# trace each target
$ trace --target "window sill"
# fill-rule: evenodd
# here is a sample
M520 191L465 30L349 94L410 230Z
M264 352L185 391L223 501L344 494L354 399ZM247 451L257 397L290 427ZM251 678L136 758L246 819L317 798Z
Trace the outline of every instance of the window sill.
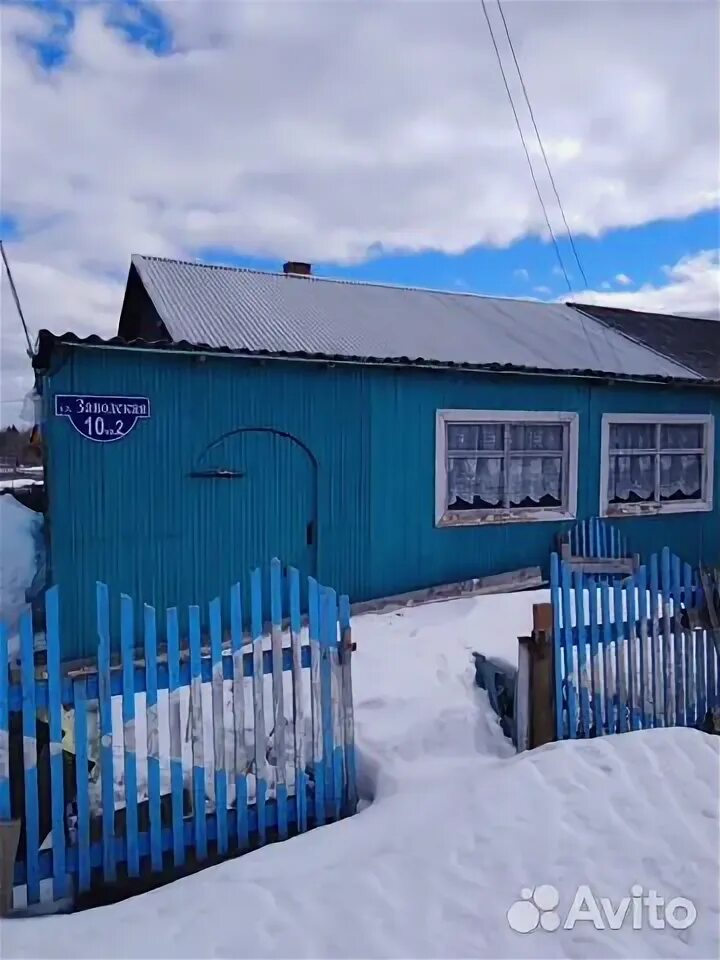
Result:
M448 528L472 526L481 526L516 523L572 521L576 519L576 514L561 509L543 508L539 509L524 509L509 511L478 511L470 510L466 511L448 512L436 519L436 527L444 527Z
M699 501L689 502L675 501L661 504L644 504L640 503L628 504L605 504L601 512L601 516L616 519L629 517L705 512L712 512L713 508L712 501Z

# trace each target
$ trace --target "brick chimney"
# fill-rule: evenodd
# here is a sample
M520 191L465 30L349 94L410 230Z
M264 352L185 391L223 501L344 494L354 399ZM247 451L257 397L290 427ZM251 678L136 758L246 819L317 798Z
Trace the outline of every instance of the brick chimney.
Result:
M312 270L312 264L304 262L288 261L283 266L283 271L285 275L306 276L311 276Z

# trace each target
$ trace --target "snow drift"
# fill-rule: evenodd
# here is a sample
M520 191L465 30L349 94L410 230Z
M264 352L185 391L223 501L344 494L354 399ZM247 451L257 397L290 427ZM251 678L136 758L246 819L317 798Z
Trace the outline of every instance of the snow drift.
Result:
M472 648L512 660L516 634L528 631L534 595L464 600L356 619L355 698L361 786L367 803L358 816L259 851L121 904L76 915L1 922L2 957L401 957L713 957L718 955L718 825L719 739L689 729L658 730L549 746L517 756L501 732L484 693L473 686ZM569 930L514 932L506 915L523 891L551 884L559 891L559 912L566 913L578 887L585 884L598 896L620 902L636 884L665 898L690 897L698 918L687 930L634 928L629 917L619 930L599 930L585 920Z

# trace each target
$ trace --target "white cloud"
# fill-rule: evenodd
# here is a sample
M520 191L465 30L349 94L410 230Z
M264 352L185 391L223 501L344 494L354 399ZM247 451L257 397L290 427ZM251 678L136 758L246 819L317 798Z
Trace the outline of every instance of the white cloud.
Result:
M513 271L515 272L512 274L518 279L525 281L529 281L529 271L524 268L520 268Z
M533 286L533 291L539 294L546 295L550 294L553 291L547 286L543 285Z
M615 275L615 280L619 285L624 286L628 286L632 285L633 281L629 276L623 273L619 273Z
M720 319L720 250L707 250L684 258L674 265L665 269L667 282L660 285L646 284L633 291L611 292L583 291L572 298L579 303L589 303L655 312Z
M173 27L176 53L159 59L104 24L105 6L79 3L66 66L46 76L21 36L42 36L54 20L42 7L2 7L2 195L4 212L19 220L22 237L8 246L33 332L41 326L113 333L131 251L192 257L205 246L229 247L250 255L355 262L377 243L385 249L463 251L478 244L503 245L545 229L477 3L255 3L177 0L157 6ZM718 201L717 156L720 120L715 99L697 93L718 88L718 9L715 3L548 2L508 4L506 14L573 232L597 235L610 228L690 215ZM22 353L19 326L3 317L3 396L16 393ZM3 289L3 313L10 309Z
M611 289L611 285L608 281L603 281L601 284L601 289L604 290L609 290Z

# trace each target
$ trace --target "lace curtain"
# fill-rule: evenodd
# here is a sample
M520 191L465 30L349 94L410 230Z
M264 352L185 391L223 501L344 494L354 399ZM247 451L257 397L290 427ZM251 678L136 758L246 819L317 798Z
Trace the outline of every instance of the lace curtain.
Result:
M562 502L564 427L560 424L493 424L448 424L447 429L448 453L448 505L454 509L478 509L498 507L559 506Z
M608 494L611 503L648 502L700 499L702 495L703 449L703 424L623 424L610 425L610 454L608 480ZM622 454L613 454L612 450L623 450Z

